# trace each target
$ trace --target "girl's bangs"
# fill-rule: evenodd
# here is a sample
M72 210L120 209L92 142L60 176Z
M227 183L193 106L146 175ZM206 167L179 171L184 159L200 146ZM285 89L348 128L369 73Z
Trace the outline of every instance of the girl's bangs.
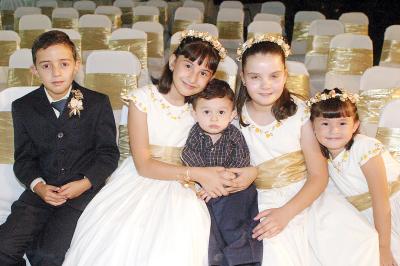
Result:
M182 49L182 53L181 54L186 58L193 62L197 60L199 65L203 64L203 63L206 59L206 66L215 73L220 60L218 53L211 47L207 44L202 41L197 41L199 42L193 42L188 44Z

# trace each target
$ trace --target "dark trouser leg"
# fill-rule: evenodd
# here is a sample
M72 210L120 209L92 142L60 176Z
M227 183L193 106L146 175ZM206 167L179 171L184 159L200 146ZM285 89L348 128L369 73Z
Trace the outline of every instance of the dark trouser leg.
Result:
M40 235L35 240L31 248L27 254L32 266L51 266L62 265L66 252L70 245L78 219L82 213L82 211L72 208L68 205L64 205L56 209L51 217L49 217L48 221Z
M0 266L25 265L25 261L23 257L27 249L31 244L35 236L39 234L52 212L52 208L35 195L30 191L25 191L18 200L14 202L11 208L11 213L4 224L0 225Z

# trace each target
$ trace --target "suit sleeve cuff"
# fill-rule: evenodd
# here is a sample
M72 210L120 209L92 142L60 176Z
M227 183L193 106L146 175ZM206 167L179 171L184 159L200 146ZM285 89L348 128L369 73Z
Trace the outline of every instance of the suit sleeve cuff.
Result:
M30 187L31 191L35 193L36 192L32 189L40 182L41 182L45 184L46 184L45 180L42 178L39 177L35 179L31 182Z

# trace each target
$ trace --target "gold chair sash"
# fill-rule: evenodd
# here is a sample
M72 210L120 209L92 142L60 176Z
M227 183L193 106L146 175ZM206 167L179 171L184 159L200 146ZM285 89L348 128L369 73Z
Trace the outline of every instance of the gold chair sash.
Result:
M110 40L109 45L109 46L111 50L115 50L128 51L137 56L141 63L142 70L143 69L147 68L147 41L144 39L125 39L123 40Z
M200 23L200 21L192 20L174 20L173 25L172 34L173 34L179 31L182 31L188 28L189 25L197 23Z
M347 200L360 211L364 211L372 206L372 200L371 196L369 192L353 196L346 197ZM389 194L390 196L399 191L400 191L400 181L398 180L396 181L391 182L388 184Z
M44 28L39 30L37 29L33 30L21 30L19 31L19 35L21 39L20 46L22 48L27 48L31 49L34 41L38 36L45 32Z
M122 15L116 14L101 14L107 16L110 20L112 23L112 28L115 29L121 28L122 23L121 16Z
M222 39L231 39L229 40L242 39L243 37L243 23L238 21L217 21L217 26L219 33L219 38Z
M111 104L113 109L116 110L122 109L123 103L121 99L121 94L127 95L131 93L129 92L137 88L137 76L129 74L107 73L89 73L85 75L85 86L96 91L103 93L109 96Z
M149 22L159 22L159 16L157 15L133 15L133 23L140 22L140 21L144 22L148 21Z
M236 89L236 75L229 75L224 71L216 71L215 76L216 80L217 79L223 80L228 83L231 88L235 93Z
M78 30L78 19L76 18L53 18L52 20L52 24L53 28L70 29Z
M358 75L362 75L366 69L372 67L373 63L373 55L372 50L366 49L358 49L354 48L350 49L346 48L335 48L329 50L328 61L328 71L340 74Z
M4 112L0 112L0 164L13 164L14 162L14 141L13 124L11 112L6 112L2 111Z
M7 87L11 87L30 86L39 86L42 82L32 73L30 69L24 68L9 68L8 72Z
M400 128L394 128L378 127L376 138L384 144L386 148L397 161L400 162Z
M131 26L133 22L133 11L132 7L120 7L122 13L121 18L122 23L123 25L127 25Z
M358 24L348 23L344 23L345 31L346 33L350 33L362 35L368 35L368 24Z
M163 35L156 32L146 32L147 34L147 45L148 57L155 58L163 58L164 56L164 46Z
M326 56L329 52L329 47L331 39L335 36L329 35L312 35L307 37L307 53L312 54L326 54Z
M19 20L21 19L14 16L14 26L13 27L15 32L18 32L19 30Z
M9 64L9 58L13 52L14 53L18 48L19 50L19 47L16 41L1 41L0 39L0 52L1 50L0 57L0 66L8 66Z
M385 40L383 44L381 56L380 62L386 62L391 63L400 64L400 41L398 40Z
M247 39L258 37L266 33L264 32L248 32ZM278 33L269 33L269 35L272 35L277 37L281 37L282 35Z
M94 10L78 10L79 16L80 17L84 15L90 14L94 14Z
M52 18L52 12L54 8L52 7L40 7L42 12L42 14L43 14L49 17L50 18Z
M167 6L163 7L156 7L158 8L160 13L159 18L159 23L163 25L169 25L167 24L168 22L168 10Z
M80 39L72 39L70 40L74 43L77 54L80 60L82 57L82 44Z
M294 74L288 73L288 76L286 82L286 87L289 91L297 94L307 99L309 98L310 89L309 82L309 77L308 75L300 74Z
M3 29L6 29L13 26L14 22L14 11L10 10L1 10L1 22Z
M296 22L294 23L293 34L293 40L298 41L307 41L308 37L308 33L311 22Z
M111 32L111 30L107 28L95 27L82 27L78 29L80 34L81 34L82 46L82 51L108 49L108 43Z
M357 105L359 115L361 123L378 124L380 112L385 105L390 101L400 98L400 88L388 88L386 89L374 89L362 91L360 93L360 99Z
M297 151L287 154L283 155L273 159L264 162L257 166L258 170L258 175L255 181L256 187L260 189L267 189L283 187L300 181L306 178L307 171L305 161L302 151Z

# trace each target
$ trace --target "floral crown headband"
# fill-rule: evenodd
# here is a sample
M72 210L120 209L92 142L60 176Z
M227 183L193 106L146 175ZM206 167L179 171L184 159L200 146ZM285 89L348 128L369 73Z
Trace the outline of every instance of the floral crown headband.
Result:
M227 53L226 50L218 40L218 39L214 37L207 32L201 32L193 30L185 30L181 32L180 43L186 38L190 37L199 38L211 44L218 52L221 59L225 58Z
M340 89L341 93L336 92L333 88L332 90L331 90L327 93L318 93L307 101L307 106L311 107L312 105L321 101L324 101L329 99L338 98L343 102L347 100L349 100L354 104L358 102L359 98L358 94L353 94L343 89Z
M244 52L255 44L257 43L264 42L271 42L275 43L280 46L284 53L285 57L288 57L291 52L290 50L290 46L286 43L282 36L278 35L273 35L269 33L259 35L255 37L248 39L246 42L239 46L237 50L237 56L238 54L237 60L240 61L242 60L242 56Z

